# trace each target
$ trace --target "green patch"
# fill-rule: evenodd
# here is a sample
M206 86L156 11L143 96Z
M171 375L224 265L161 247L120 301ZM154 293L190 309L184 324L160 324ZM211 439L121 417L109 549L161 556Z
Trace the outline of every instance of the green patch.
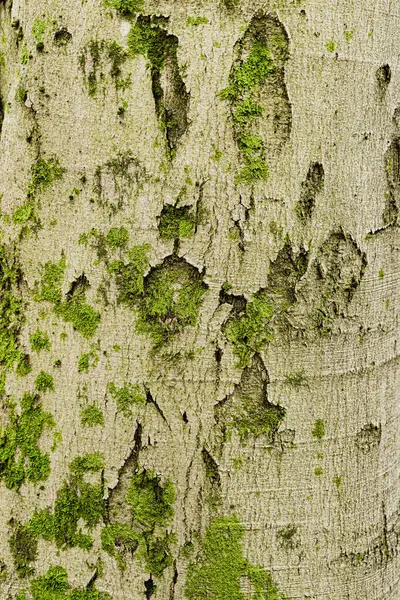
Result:
M196 222L195 218L190 207L186 206L177 208L176 206L166 205L163 209L159 218L158 229L162 239L170 239L189 238L194 234Z
M240 0L222 0L223 5L229 10L232 10L240 6Z
M314 469L314 474L318 477L322 476L324 473L323 469L321 468L323 467L318 467Z
M61 179L66 169L62 167L56 157L50 157L49 159L39 158L34 162L31 168L31 179L27 189L27 193L29 197L33 197L47 188L56 180Z
M335 52L337 46L335 42L332 40L330 40L326 42L325 46L328 51L328 52L332 53Z
M347 43L351 43L350 42L353 38L355 33L355 29L351 29L353 30L345 30L344 33L345 38Z
M203 301L203 297L208 287L203 281L201 275L197 269L182 259L170 257L164 260L163 264L152 269L145 280L144 293L138 305L137 332L142 333L148 333L156 346L166 343L172 335L179 333L187 326L192 326L196 324L199 311Z
M169 480L161 484L161 479L152 472L145 470L133 475L128 491L126 499L130 507L133 521L132 528L116 522L108 525L102 534L102 543L103 549L116 558L121 569L125 568L125 553L137 551L137 558L152 575L160 577L165 569L173 564L172 547L176 542L175 535L165 533L165 528L171 524L174 514L174 505L176 498L175 488Z
M13 223L17 225L22 225L31 220L35 219L35 207L31 200L29 200L15 210L12 215Z
M10 263L7 257L5 246L0 247L0 288L1 292L0 297L0 366L4 369L11 369L16 362L23 370L25 359L24 355L20 349L18 340L19 332L24 320L22 300L15 295L14 291L21 277L21 273L14 258Z
M150 245L145 244L143 245L134 247L128 250L125 260L114 261L109 266L109 272L115 276L117 286L119 293L117 301L130 307L133 308L144 291L144 275L149 267L148 254L150 250Z
M224 99L228 99L235 103L246 99L243 95L246 91L251 90L263 84L274 73L276 69L267 44L261 41L255 41L248 56L248 58L232 71L229 82L229 86L222 91L219 95Z
M133 16L138 13L143 9L144 5L144 0L105 0L104 5L115 9L122 15L126 17Z
M188 26L192 25L194 26L198 26L203 24L207 24L209 21L207 17L201 16L188 16L186 21L186 25Z
M152 92L154 97L156 113L166 140L166 149L169 158L173 158L175 154L177 141L186 129L187 125L188 96L185 85L180 74L179 65L177 57L178 38L168 33L168 18L156 15L150 16L139 15L128 36L128 47L131 58L141 55L147 59L152 82ZM168 91L163 90L162 73L167 63L169 68L168 85Z
M104 426L104 416L102 412L99 408L94 405L90 405L81 410L80 417L82 426L92 427L97 426Z
M75 458L70 465L70 477L58 491L53 512L50 508L35 511L29 525L37 538L42 538L48 541L52 541L60 548L80 547L81 549L88 550L92 547L93 540L91 535L83 532L80 526L82 521L89 531L101 522L105 515L105 502L103 498L104 490L103 483L87 483L84 478L85 473L97 473L104 468L103 456L99 453L94 453Z
M38 301L47 301L56 305L61 304L62 298L62 291L61 287L64 277L64 273L66 265L65 257L62 257L58 263L46 262L42 269L42 276L40 284L40 291L36 293L35 300Z
M85 588L73 588L69 585L67 572L62 566L51 566L44 575L34 579L31 583L30 589L32 596L32 600L111 600L111 596L107 593L98 591L92 582Z
M98 355L93 351L81 355L78 361L78 372L83 373L87 373L90 369L95 367L98 363L99 359Z
M385 274L384 271L383 266L379 271L378 275L378 279L381 280L383 279Z
M265 159L265 150L263 138L252 133L251 125L262 116L263 108L257 101L260 90L267 80L276 73L276 66L272 58L268 39L264 35L265 39L254 37L251 42L250 49L245 60L237 61L230 74L228 87L220 92L221 99L230 101L235 135L244 165L235 178L235 183L249 184L262 180L266 181L269 177L269 169ZM239 44L241 49L247 36ZM282 48L282 55L287 48Z
M200 554L196 562L191 562L188 569L184 593L187 600L203 600L207 598L222 600L244 600L249 597L255 600L286 600L274 583L269 572L262 567L253 565L243 556L243 540L245 533L245 528L236 517L215 517L211 522L202 541ZM248 588L252 590L251 596L243 590Z
M277 529L277 540L280 547L287 551L295 549L299 544L298 540L296 540L296 536L298 532L298 527L294 524L288 524L287 526L281 527Z
M46 22L39 18L36 18L33 24L32 29L32 34L36 42L36 49L41 52L44 48L44 41L43 43L45 33L48 26Z
M116 90L121 89L125 90L126 88L130 87L131 83L130 75L123 80L122 75L121 67L128 57L128 54L125 49L116 42L113 41L107 44L107 52L108 58L111 62L111 66L110 73L115 82Z
M156 525L163 526L167 526L171 521L174 515L174 511L173 506L176 499L176 493L173 484L168 480L162 484L160 477L156 476L154 472L145 470L134 475L131 481L127 496L127 502L131 506L132 516L135 522L147 530L154 530Z
M118 412L121 412L126 417L132 416L134 408L146 405L146 395L140 385L136 384L125 384L122 388L117 388L113 382L108 384L107 388L113 399L115 400Z
M10 406L8 418L9 424L0 434L0 479L4 480L6 486L10 489L18 489L26 479L33 483L46 480L50 473L50 459L48 453L42 453L39 448L39 441L45 429L54 427L55 423L51 414L43 411L36 395L25 394L22 398L20 404L20 414L18 414L15 405Z
M20 54L20 62L22 65L26 65L28 62L30 57L28 49L25 43L22 47Z
M26 102L28 96L28 92L27 89L20 85L17 89L16 91L15 98L16 102L23 104Z
M231 318L228 322L225 329L225 334L228 340L233 344L234 352L239 360L238 367L243 368L248 365L253 354L260 351L267 343L273 339L273 334L268 325L274 313L274 309L270 301L262 292L258 292L251 302L247 302L245 312L242 316Z
M152 71L160 74L163 70L168 57L176 52L176 45L175 38L169 35L162 26L164 24L162 18L153 24L150 20L143 18L136 22L135 26L131 28L128 38L128 45L130 53L133 58L139 55L143 55L148 59Z
M25 578L33 575L34 569L31 564L37 557L37 549L38 543L35 535L33 534L28 525L18 524L14 525L12 534L9 539L9 545L17 575L21 578Z
M55 312L61 316L65 322L70 322L75 330L77 330L83 337L90 338L95 334L100 321L100 314L91 307L83 296L79 294L79 297L74 297L59 306L55 307Z
M125 227L121 227L119 228L114 228L110 229L106 237L106 240L109 247L114 250L118 248L125 248L129 240L129 233Z
M125 557L125 553L134 553L138 547L141 538L140 533L133 531L131 527L125 524L118 523L107 524L101 533L101 542L103 550L107 552L111 556L115 558L120 569L124 570L126 566Z
M62 301L62 284L66 264L64 256L58 263L47 262L43 268L43 272L39 288L40 288L35 297L35 301L48 301L54 305L53 309L56 315L60 316L65 322L70 322L74 328L86 338L92 337L96 331L100 320L100 314L91 307L87 302L85 296L85 285L77 285L72 293L68 295L66 300Z
M312 432L312 436L317 439L320 440L325 436L325 424L323 420L321 419L317 419L314 424L314 426Z
M38 375L35 380L35 389L40 392L53 391L54 391L54 381L53 376L48 373L41 371Z
M343 484L343 477L341 476L335 475L333 478L333 482L337 489L339 490L342 488Z
M275 405L268 402L262 404L251 396L240 397L240 405L234 412L230 421L227 422L227 426L235 428L239 435L242 442L247 440L251 436L258 437L262 435L273 436L278 429L286 414L286 409L279 405Z

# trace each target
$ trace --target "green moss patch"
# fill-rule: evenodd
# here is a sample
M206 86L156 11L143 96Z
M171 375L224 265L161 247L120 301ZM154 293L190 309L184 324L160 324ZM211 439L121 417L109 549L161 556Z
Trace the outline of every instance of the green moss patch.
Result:
M238 368L243 368L249 365L251 358L255 353L259 353L274 337L274 330L271 325L272 318L276 323L283 323L285 313L296 301L295 289L298 282L307 270L308 256L306 252L302 251L295 255L288 240L270 265L267 286L256 293L250 302L241 297L241 306L244 302L244 308L235 309L235 297L227 295L222 290L222 299L232 303L234 309L225 327L225 334L227 338L233 345L234 352L238 358Z
M20 413L15 405L11 405L8 418L10 424L1 432L0 441L0 479L4 480L6 486L11 489L18 489L26 479L33 483L46 480L50 473L50 459L48 453L42 453L39 447L39 441L45 429L54 427L55 423L51 414L43 411L37 395L25 394L22 398L20 404Z
M185 587L185 597L189 600L202 600L214 598L220 600L244 600L249 597L255 600L285 600L284 595L280 593L273 581L270 573L260 566L254 566L243 556L243 540L245 533L245 528L236 517L216 517L211 522L202 541L200 554L197 560L189 565ZM244 591L243 582L247 582L252 591L251 596Z
M35 387L39 392L54 391L54 381L53 376L48 373L41 371L38 375L35 380Z
M115 9L122 15L126 17L133 16L138 13L143 9L144 5L144 0L105 0L104 5Z
M273 339L273 335L272 330L267 327L274 313L274 309L268 297L264 293L260 292L255 295L254 299L246 304L245 313L238 318L234 318L228 321L225 331L226 338L233 344L235 354L239 358L238 367L242 368L248 365L252 355L256 352L259 352L267 343Z
M62 566L51 566L45 574L35 579L31 583L30 589L32 596L32 600L111 600L111 596L107 593L98 591L92 581L85 589L77 588L73 588L69 585L67 572Z
M37 537L52 541L60 548L68 548L77 546L88 551L92 546L93 540L91 535L82 531L80 522L84 523L87 529L92 530L105 516L105 502L103 498L104 491L102 482L94 484L86 482L84 477L86 473L97 473L104 468L103 457L99 452L78 457L71 462L70 469L70 476L57 493L54 510L49 509L39 510L35 512L29 524L30 529Z
M161 478L151 471L144 470L133 475L127 494L126 501L130 507L133 522L132 527L118 523L109 524L102 532L102 548L116 558L120 568L125 568L126 552L136 552L136 557L153 576L160 577L166 568L173 564L172 548L176 541L175 535L165 533L165 528L171 524L174 514L174 505L176 497L175 489L172 483L168 480L161 482Z
M119 228L114 228L110 229L106 237L107 244L111 249L124 248L127 244L129 240L129 233L125 227L121 227Z
M128 44L130 56L134 58L138 55L144 56L148 61L152 84L152 91L155 103L156 112L166 137L168 156L174 158L177 144L180 138L186 130L188 123L187 117L189 105L189 96L179 70L179 66L177 58L178 38L168 33L168 18L160 16L147 16L139 15L128 36ZM167 92L163 87L162 74L168 61L168 70L164 73L167 80Z
M88 286L85 278L79 278L71 287L71 292L67 295L67 299L63 300L61 284L64 278L64 273L66 264L64 256L58 263L47 262L43 267L43 272L38 292L34 298L38 301L47 301L53 304L53 309L56 315L60 316L65 322L70 322L74 328L86 338L92 337L96 331L100 321L100 314L91 307L87 302L85 296L85 291Z
M19 523L14 523L12 533L9 539L9 545L15 567L18 577L23 578L33 575L34 571L32 564L37 558L37 548L38 544L36 536L33 534L28 525L23 525Z
M312 432L313 437L319 440L323 439L325 435L325 424L323 420L321 419L317 419L314 424L314 426Z
M47 159L42 158L38 158L33 164L31 168L31 180L27 189L28 196L33 197L42 192L52 184L56 180L61 178L65 172L65 168L60 165L59 160L55 157L51 157Z
M22 364L24 361L24 355L19 346L19 332L24 320L23 313L23 305L22 301L16 294L16 288L21 277L21 273L15 261L16 260L9 261L5 246L0 246L0 288L1 292L0 297L0 366L6 369L11 369L15 363Z
M159 218L158 228L161 238L166 240L170 239L189 238L194 234L196 222L195 217L192 212L191 207L184 206L179 208L171 205L166 205L163 209Z
M149 267L148 254L150 250L150 246L146 244L141 246L137 246L129 249L124 260L113 261L109 266L109 272L115 276L117 287L119 292L118 301L130 307L134 307L144 291L144 275Z
M102 412L99 408L94 405L90 405L81 410L80 417L82 426L92 427L97 426L104 426L104 416Z
M50 350L51 346L50 340L48 335L40 330L35 330L37 331L30 335L30 343L33 350L38 353L43 350Z
M171 336L181 331L187 326L196 324L199 311L203 301L203 297L208 287L203 281L202 277L198 270L184 260L172 256L164 260L163 264L152 269L145 279L144 293L138 304L138 313L137 328L138 332L150 334L156 346L167 342Z
M122 388L117 388L115 384L113 382L109 383L107 388L113 399L115 400L118 412L121 412L126 417L132 416L134 409L145 405L147 401L145 392L141 386L137 384L125 384Z

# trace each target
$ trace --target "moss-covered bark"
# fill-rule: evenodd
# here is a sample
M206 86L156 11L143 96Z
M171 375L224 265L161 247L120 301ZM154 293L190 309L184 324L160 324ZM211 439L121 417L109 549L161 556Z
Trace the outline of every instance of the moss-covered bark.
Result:
M400 81L396 66L400 35L397 4L320 0L196 0L178 3L161 0L6 0L0 3L0 492L0 597L9 600L220 600L322 598L333 600L398 600L400 592L398 340L400 160Z

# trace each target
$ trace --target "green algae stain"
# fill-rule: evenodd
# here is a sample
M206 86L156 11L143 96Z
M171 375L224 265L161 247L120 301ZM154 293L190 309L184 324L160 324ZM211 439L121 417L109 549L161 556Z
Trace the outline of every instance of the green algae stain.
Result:
M275 585L269 572L262 567L253 565L243 556L243 540L245 533L245 528L236 517L215 517L211 522L202 541L200 555L197 560L190 563L185 584L185 597L189 600L243 600L251 598L253 600L285 600L284 596ZM248 586L251 591L251 595L244 591L244 582L248 582Z

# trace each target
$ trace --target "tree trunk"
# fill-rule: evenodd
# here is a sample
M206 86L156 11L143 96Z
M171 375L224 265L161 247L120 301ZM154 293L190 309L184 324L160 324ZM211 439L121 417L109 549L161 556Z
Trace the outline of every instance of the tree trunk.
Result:
M2 400L0 450L1 520L0 597L15 600L131 600L281 600L286 599L397 600L399 596L400 485L398 310L399 281L400 129L398 60L400 11L396 1L262 0L218 0L182 2L135 0L2 1L1 6L1 190L2 198L0 358Z

